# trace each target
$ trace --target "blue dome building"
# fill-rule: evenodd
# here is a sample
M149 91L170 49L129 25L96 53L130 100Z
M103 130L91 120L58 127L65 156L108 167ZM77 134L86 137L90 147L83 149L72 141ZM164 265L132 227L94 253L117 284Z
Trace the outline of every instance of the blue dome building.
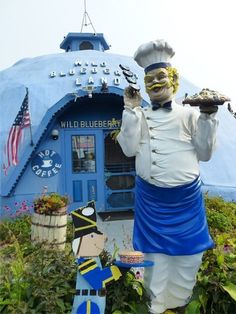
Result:
M0 72L1 140L1 216L11 215L18 211L31 208L33 199L44 191L70 195L71 203L69 211L81 206L91 200L95 200L98 213L124 212L132 210L134 201L134 159L125 157L113 136L115 131L120 128L123 106L123 91L127 84L119 65L126 65L135 74L143 96L143 106L147 105L148 99L144 89L143 78L143 69L138 66L131 57L108 53L109 45L101 33L68 33L60 46L65 52L21 60L11 67ZM225 108L220 108L219 148L211 161L202 165L202 177L206 190L229 199L236 199L236 168L232 158L236 143L233 135L236 128L236 121ZM186 93L192 94L200 89L181 77L179 90L176 99L181 101Z

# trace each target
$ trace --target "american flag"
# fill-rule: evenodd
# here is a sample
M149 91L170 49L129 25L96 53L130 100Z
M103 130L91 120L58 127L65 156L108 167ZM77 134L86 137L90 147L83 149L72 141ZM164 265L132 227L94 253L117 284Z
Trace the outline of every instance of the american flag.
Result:
M31 123L30 118L28 104L28 89L26 89L26 95L13 123L10 129L10 130L5 148L6 162L3 166L3 168L6 175L7 173L8 168L12 165L17 165L18 163L18 152L21 141L23 134L24 128L29 127L30 127Z

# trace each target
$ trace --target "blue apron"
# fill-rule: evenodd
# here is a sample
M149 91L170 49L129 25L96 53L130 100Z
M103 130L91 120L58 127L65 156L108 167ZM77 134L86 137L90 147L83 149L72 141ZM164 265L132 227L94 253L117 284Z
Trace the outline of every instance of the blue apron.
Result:
M179 255L193 255L214 247L214 244L208 230L203 197L201 190L201 181L199 177L192 182L187 184L171 188L158 187L149 183L137 176L136 182L135 211L133 243L134 249L147 253L161 253L174 256Z

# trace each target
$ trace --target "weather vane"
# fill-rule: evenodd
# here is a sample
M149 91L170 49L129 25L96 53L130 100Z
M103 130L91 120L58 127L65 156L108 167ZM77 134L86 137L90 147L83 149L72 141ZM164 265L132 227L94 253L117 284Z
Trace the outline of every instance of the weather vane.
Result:
M90 25L91 25L91 26L93 30L94 34L96 34L96 31L88 14L86 7L86 0L84 0L84 12L82 21L81 30L81 34L83 31L83 27L86 26L86 27Z

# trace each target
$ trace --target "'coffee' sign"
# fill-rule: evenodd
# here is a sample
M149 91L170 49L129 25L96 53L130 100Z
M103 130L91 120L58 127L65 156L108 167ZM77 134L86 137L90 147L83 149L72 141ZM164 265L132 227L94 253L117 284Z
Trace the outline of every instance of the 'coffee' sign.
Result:
M61 168L62 164L60 155L54 151L49 149L44 149L46 150L41 151L38 153L36 155L33 159L31 165L32 170L35 174L36 175L42 178L48 178L58 174Z

